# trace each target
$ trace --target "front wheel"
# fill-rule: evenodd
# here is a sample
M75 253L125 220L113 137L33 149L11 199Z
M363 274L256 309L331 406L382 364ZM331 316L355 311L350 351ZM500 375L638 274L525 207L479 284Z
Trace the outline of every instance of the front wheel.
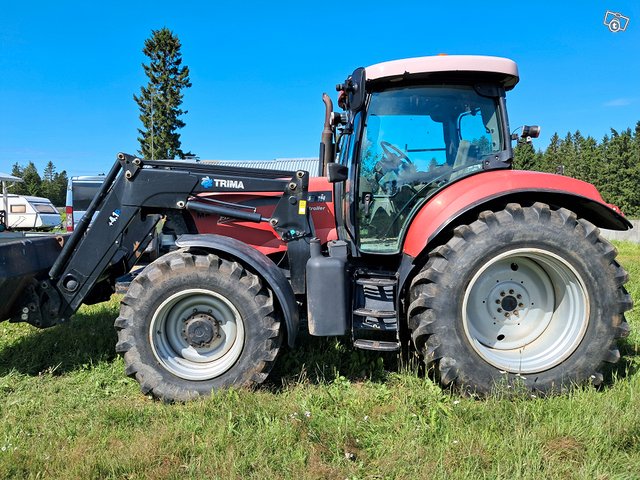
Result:
M631 307L631 301L623 286L628 274L615 262L615 248L601 237L595 227L566 209L553 210L538 202L529 208L510 203L503 212L483 212L477 221L457 228L449 242L431 252L429 261L411 283L409 320L413 340L444 386L454 386L471 393L487 394L499 383L510 385L520 381L529 389L545 393L560 391L572 385L588 382L599 384L602 380L601 367L604 362L616 362L620 357L614 340L629 331L623 313Z
M233 386L250 386L263 382L273 364L281 343L280 325L274 310L272 292L262 284L260 278L239 263L210 254L194 254L184 250L165 255L148 266L132 283L122 302L120 315L115 324L118 331L117 351L124 354L127 373L140 383L142 391L166 401L182 401L209 394L212 390Z

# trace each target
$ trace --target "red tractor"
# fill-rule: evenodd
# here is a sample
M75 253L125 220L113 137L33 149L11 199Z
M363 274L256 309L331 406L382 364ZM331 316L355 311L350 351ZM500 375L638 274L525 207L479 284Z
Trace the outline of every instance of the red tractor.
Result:
M91 229L81 223L59 252L27 271L22 267L0 277L13 282L0 316L45 327L67 318L82 304L107 299L117 277L132 267L156 223L164 218L164 237L175 235L176 249L147 266L132 282L115 323L128 374L136 378L144 392L166 400L184 400L232 385L254 385L265 381L284 340L294 347L300 317L306 318L311 336L350 336L356 348L390 352L413 346L443 385L469 393L488 394L496 385L520 383L530 390L545 393L559 392L574 384L602 383L602 364L620 359L615 340L629 333L624 314L633 304L624 287L628 275L615 259L616 249L600 236L598 227L625 230L631 225L615 207L605 203L593 185L563 176L512 170L512 142L504 94L518 83L517 64L504 58L473 56L436 56L393 61L357 69L338 87L343 113L336 113L325 94L326 114L320 156L327 177L310 178L306 171L286 172L210 166L191 162L143 160L122 154L84 218L99 210ZM523 127L523 137L536 136L538 127Z

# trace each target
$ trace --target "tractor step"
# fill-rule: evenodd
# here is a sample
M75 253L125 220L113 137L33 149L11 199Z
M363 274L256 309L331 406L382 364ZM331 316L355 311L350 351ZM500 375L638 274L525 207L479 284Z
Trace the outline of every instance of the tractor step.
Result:
M396 286L398 281L394 278L388 278L370 277L368 278L359 278L356 280L356 284L360 285L383 286Z
M363 307L353 311L354 316L353 321L353 328L354 332L361 331L394 332L397 331L397 315L396 311L382 310L377 310Z
M357 308L353 313L358 316L365 317L372 317L376 318L381 319L395 318L397 314L395 310L379 310L367 308Z
M370 350L394 351L399 348L398 335L398 315L395 305L397 279L393 273L382 274L378 272L372 273L360 271L356 273L352 318L352 336L355 347Z
M400 350L401 343L397 341L382 341L374 340L358 339L354 341L354 346L359 349L379 351L388 351L386 352L396 351Z

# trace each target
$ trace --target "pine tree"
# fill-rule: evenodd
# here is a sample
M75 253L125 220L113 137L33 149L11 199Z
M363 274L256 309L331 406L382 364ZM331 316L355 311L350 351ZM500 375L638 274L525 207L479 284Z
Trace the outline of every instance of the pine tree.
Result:
M576 173L578 169L577 165L578 163L577 151L572 134L568 132L564 139L560 140L558 147L558 157L556 168L556 172L576 178Z
M9 193L13 194L22 195L28 195L27 190L24 183L20 182L21 183L15 183L11 184L8 188ZM24 169L21 165L16 162L12 166L11 175L16 177L23 178L24 173Z
M592 183L598 187L603 180L601 156L598 147L597 141L591 136L586 137L578 136L579 132L576 132L574 139L579 156L579 164L577 165L576 178Z
M555 173L558 169L559 166L563 165L561 157L559 152L561 140L557 133L554 133L550 140L550 144L545 151L541 162L540 163L540 171Z
M182 89L191 87L189 76L189 68L182 65L181 43L176 35L166 27L158 30L153 30L150 38L145 41L143 52L150 60L149 65L143 64L144 71L149 79L147 86L141 87L140 96L134 95L134 99L140 107L140 119L143 125L143 129L139 129L140 154L145 158L152 159L165 159L184 158L193 154L184 152L181 148L180 134L176 131L186 125L179 117L188 111L180 109L183 99Z
M68 180L68 176L65 170L61 172L55 174L53 179L54 193L50 200L57 206L66 206L66 197Z
M514 160L513 165L515 169L526 170L541 170L541 154L535 150L531 143L519 142L514 149Z
M42 177L41 192L42 196L50 199L55 205L60 205L54 201L54 198L57 198L57 187L54 183L55 178L56 174L56 169L53 163L50 160L45 167Z
M23 187L23 195L38 196L42 195L41 187L42 181L36 167L33 162L29 162L22 172L22 178L24 181L24 183L20 185Z

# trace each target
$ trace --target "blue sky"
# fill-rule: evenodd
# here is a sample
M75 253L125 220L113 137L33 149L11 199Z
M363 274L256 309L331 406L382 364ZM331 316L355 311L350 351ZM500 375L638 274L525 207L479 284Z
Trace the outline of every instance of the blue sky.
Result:
M612 128L634 127L640 116L640 2L588 0L567 2L310 2L165 2L20 2L0 0L0 171L9 171L13 163L33 161L41 170L48 160L71 175L106 172L119 151L137 152L138 109L132 97L146 81L140 64L147 60L140 51L151 30L167 26L182 39L184 61L190 68L193 87L185 92L186 126L181 132L184 149L208 159L260 159L317 155L323 119L322 91L326 91L335 99L334 86L357 67L393 59L442 53L498 55L514 59L520 67L521 82L508 96L511 126L540 123L543 133L536 146L545 147L552 132L564 133L578 129L599 139ZM631 17L626 32L611 33L602 22L607 9Z

